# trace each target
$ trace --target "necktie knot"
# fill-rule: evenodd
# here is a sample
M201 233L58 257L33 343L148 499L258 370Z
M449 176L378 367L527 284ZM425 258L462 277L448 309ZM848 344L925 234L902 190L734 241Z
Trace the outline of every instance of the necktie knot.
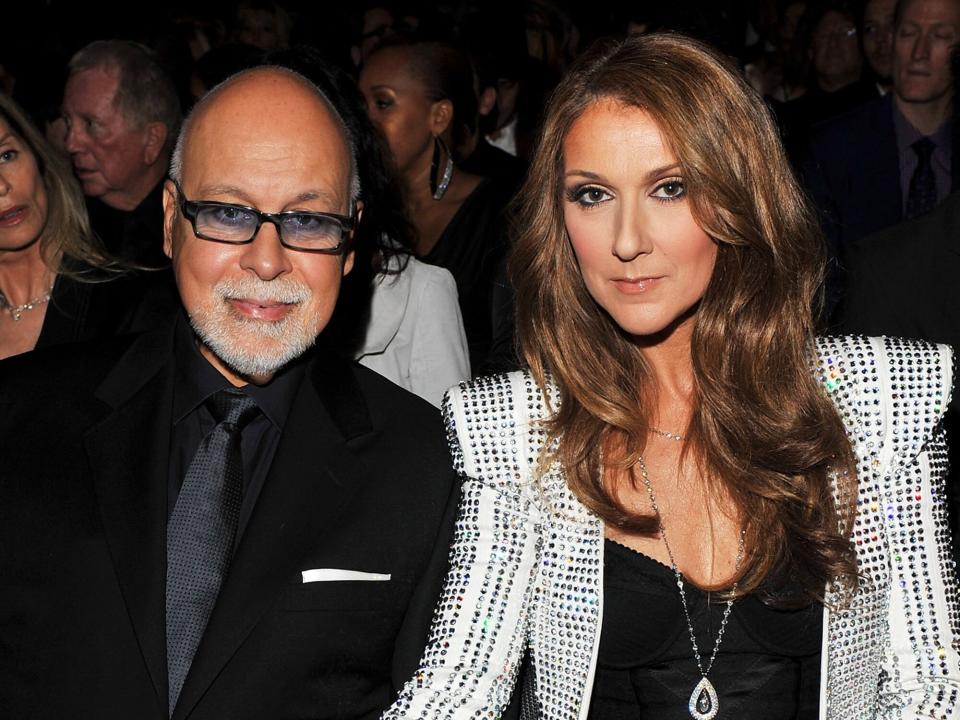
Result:
M936 147L935 143L928 137L924 136L914 142L911 146L917 156L920 163L928 163Z
M241 430L260 413L259 408L254 400L241 392L230 390L221 390L209 397L206 402L206 406L213 416L217 424L226 424Z

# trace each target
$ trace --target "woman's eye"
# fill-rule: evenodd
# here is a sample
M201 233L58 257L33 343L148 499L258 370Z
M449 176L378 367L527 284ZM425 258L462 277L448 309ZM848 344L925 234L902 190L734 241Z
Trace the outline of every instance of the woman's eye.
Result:
M589 186L574 188L568 192L568 199L573 202L585 207L595 206L613 197L605 190L599 187Z
M9 149L7 150L0 151L0 162L9 162L15 159L18 155L18 150Z
M387 108L393 105L393 101L389 99L382 98L374 99L374 105L377 109L382 110Z
M654 190L651 196L663 200L675 200L685 196L685 189L683 181L679 179L671 179L659 184Z

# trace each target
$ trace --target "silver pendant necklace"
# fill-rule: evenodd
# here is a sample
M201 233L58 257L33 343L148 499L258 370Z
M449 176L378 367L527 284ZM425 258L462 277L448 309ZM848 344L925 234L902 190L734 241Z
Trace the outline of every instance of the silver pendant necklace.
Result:
M705 669L703 665L692 623L684 588L684 583L666 536L661 514L657 505L647 470L642 455L638 459L639 469L653 509L659 520L659 532L666 548L677 583L695 659L701 678L691 693L688 703L688 710L693 720L713 720L719 711L719 700L715 689L708 677L717 655L733 604L733 598L727 600L712 653ZM741 531L735 565L735 571L739 570L744 553L744 531ZM735 595L737 586L734 582L731 594Z

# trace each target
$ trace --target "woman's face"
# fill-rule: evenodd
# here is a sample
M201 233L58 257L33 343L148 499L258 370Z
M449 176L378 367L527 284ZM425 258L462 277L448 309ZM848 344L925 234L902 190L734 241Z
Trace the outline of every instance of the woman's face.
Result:
M599 100L574 122L563 143L564 191L563 201L565 225L588 292L625 332L638 337L652 336L674 326L678 320L687 321L708 286L716 262L717 245L699 226L692 216L679 161L664 141L657 123L644 111L609 100Z
M29 246L40 238L47 221L47 195L34 155L20 138L14 134L6 121L0 118L0 252L20 250Z
M407 72L407 53L402 47L384 49L375 53L364 66L359 77L359 87L365 99L370 117L385 135L398 170L403 174L410 172L421 161L432 156L434 136L434 104L426 97L423 86Z

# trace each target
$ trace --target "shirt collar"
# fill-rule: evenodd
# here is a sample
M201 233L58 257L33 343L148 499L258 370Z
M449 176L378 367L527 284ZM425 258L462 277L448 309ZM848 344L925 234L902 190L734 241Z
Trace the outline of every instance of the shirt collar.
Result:
M912 152L912 144L925 136L912 125L899 109L896 102L892 102L892 115L897 144L900 153ZM927 137L933 142L936 147L950 153L952 146L952 119L948 118L934 133Z

